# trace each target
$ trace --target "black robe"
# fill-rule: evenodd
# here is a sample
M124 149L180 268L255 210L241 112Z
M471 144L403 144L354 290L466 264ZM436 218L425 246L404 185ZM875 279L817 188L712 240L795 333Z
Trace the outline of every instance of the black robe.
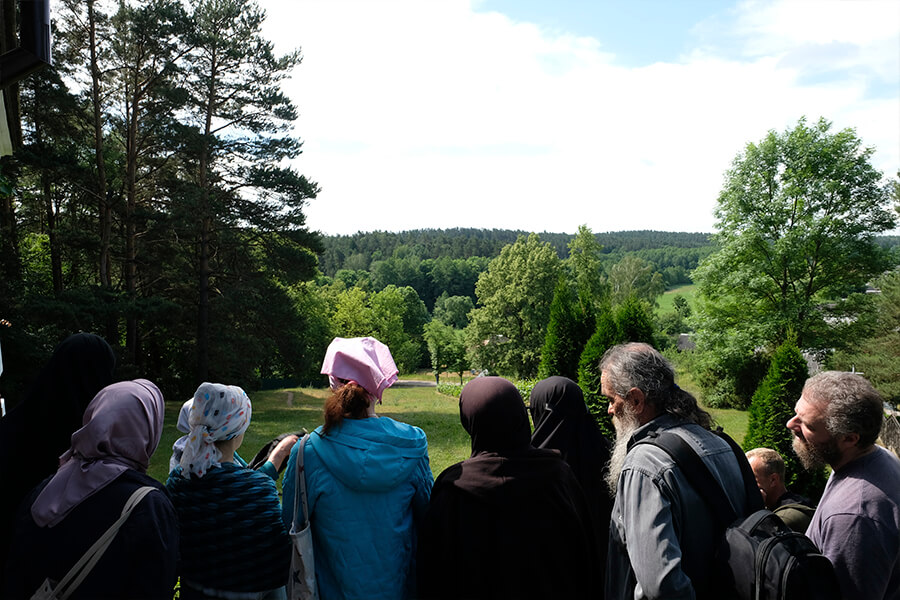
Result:
M23 401L0 420L0 551L0 587L2 587L2 568L10 548L13 522L21 501L37 485L57 471L60 456L69 449L72 433L81 428L83 415L88 404L100 390L112 383L116 361L114 352L107 342L94 334L80 333L69 337L57 347Z
M589 507L600 552L598 568L602 576L605 571L610 521L613 503L605 478L610 458L611 443L604 437L596 422L587 409L581 388L569 378L555 376L545 379L537 383L532 390L530 398L530 410L534 426L531 442L535 448L554 449L560 452L564 461L571 467L583 490Z
M125 521L104 554L70 598L87 600L132 598L168 600L173 597L179 544L178 522L172 503L163 485L147 475L130 469L77 506L54 527L38 527L31 514L31 506L50 478L34 489L21 506L16 519L12 551L6 567L6 576L0 597L11 600L30 597L48 576L58 582L120 515L129 496L141 486L152 486L158 489L145 496Z
M483 378L467 385L460 398L461 420L473 439L473 456L444 470L433 486L430 504L420 531L417 557L418 597L423 598L597 598L602 582L597 579L597 550L588 507L576 477L557 452L531 448L527 412L513 385L499 378Z

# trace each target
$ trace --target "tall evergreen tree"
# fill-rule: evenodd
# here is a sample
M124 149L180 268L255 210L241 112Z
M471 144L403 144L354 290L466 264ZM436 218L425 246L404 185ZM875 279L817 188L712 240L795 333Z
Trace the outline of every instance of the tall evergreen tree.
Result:
M541 353L541 359L538 371L538 378L541 379L555 375L567 377L573 380L577 380L578 362L584 346L581 324L576 315L576 308L572 300L572 291L568 283L564 278L560 278L555 290L553 300L550 307L550 317Z
M292 121L296 119L296 110L279 86L301 59L298 51L276 58L272 44L260 35L265 12L252 0L196 0L192 3L191 30L188 39L194 50L189 54L187 86L191 122L197 134L183 160L189 185L183 189L186 210L184 217L193 219L196 244L197 310L197 379L209 378L211 345L210 322L212 289L225 290L230 277L245 277L251 274L224 272L229 262L218 260L235 252L242 253L243 235L235 233L242 228L264 234L255 236L257 250L277 264L289 283L313 276L316 258L309 250L319 250L318 236L306 230L302 206L317 194L317 185L282 162L299 154L301 143L289 133Z
M601 394L601 379L600 360L607 349L621 341L621 332L613 316L612 310L607 306L598 311L596 319L596 330L586 344L579 361L577 381L583 392L588 409L594 417L603 433L612 440L616 436L611 419L607 413L608 407L608 400Z
M760 447L768 447L780 453L784 459L786 467L785 483L790 490L818 499L824 489L825 477L824 470L806 471L792 450L793 435L786 427L787 421L794 416L794 406L801 393L808 374L808 365L794 342L789 339L776 349L767 374L754 394L749 409L748 430L743 443L744 450Z

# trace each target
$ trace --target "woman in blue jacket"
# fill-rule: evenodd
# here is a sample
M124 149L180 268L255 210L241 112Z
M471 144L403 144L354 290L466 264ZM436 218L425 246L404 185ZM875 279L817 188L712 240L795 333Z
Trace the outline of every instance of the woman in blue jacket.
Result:
M384 390L397 380L397 370L387 347L373 338L336 338L328 349L321 373L329 375L333 392L325 404L325 423L311 434L303 449L308 503L315 553L316 576L320 599L403 599L414 595L416 529L428 505L433 478L429 464L426 436L421 429L386 417L377 417L374 409ZM286 527L290 528L293 518L298 443L291 452L283 482L282 514Z

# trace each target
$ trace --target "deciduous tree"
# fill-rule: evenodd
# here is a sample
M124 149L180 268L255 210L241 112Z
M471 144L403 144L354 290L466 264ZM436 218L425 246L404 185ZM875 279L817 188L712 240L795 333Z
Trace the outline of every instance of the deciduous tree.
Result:
M705 259L694 273L701 297L696 323L698 348L722 358L716 362L723 372L713 377L720 381L729 364L739 364L726 355L748 356L760 347L774 348L786 340L788 331L793 331L798 347L815 351L845 347L865 334L866 320L857 318L872 301L861 293L866 282L885 268L884 255L874 243L874 235L895 227L896 216L890 209L888 191L881 181L883 175L871 165L873 149L864 147L853 129L831 132L831 124L823 118L812 125L803 120L781 134L772 131L758 144L749 143L730 168L716 210L719 250Z
M471 321L467 331L468 346L474 349L474 362L481 367L520 377L532 377L536 374L554 290L560 267L559 258L550 244L541 242L537 234L530 234L503 248L500 255L489 264L487 271L481 274L476 285L479 306L470 313Z

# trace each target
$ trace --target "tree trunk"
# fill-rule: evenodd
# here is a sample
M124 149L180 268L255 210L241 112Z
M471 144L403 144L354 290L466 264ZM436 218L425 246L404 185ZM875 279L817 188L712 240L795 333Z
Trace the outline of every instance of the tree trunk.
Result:
M203 146L200 155L198 181L200 192L200 203L198 281L198 313L196 350L197 354L197 373L198 381L208 381L209 367L209 311L209 284L211 275L210 260L210 250L212 223L208 169L210 168L210 150L209 142L212 130L212 122L216 109L215 99L217 66L215 46L211 51L210 77L207 92Z
M128 115L128 125L126 137L126 177L125 184L126 196L125 229L126 240L124 269L125 289L128 298L131 304L126 317L126 345L125 352L127 360L133 365L138 366L138 321L134 306L137 296L136 240L137 232L135 217L137 198L136 182L137 170L137 128L139 104L138 91L139 87L138 82L134 81L133 93L129 99L131 106Z
M50 249L52 285L54 293L57 297L61 295L63 290L62 273L62 264L58 231L57 211L54 206L52 187L49 175L46 170L42 170L41 176L42 190L44 199L47 223L47 230Z
M100 239L99 260L99 279L101 288L106 294L107 303L112 290L110 247L111 243L112 219L110 200L108 194L104 152L104 141L102 125L102 110L100 96L100 71L97 54L96 27L96 19L94 11L95 0L88 0L88 26L91 81L92 79L91 93L93 117L95 163L97 170L97 190ZM118 339L118 318L112 308L106 318L105 337L111 343Z

